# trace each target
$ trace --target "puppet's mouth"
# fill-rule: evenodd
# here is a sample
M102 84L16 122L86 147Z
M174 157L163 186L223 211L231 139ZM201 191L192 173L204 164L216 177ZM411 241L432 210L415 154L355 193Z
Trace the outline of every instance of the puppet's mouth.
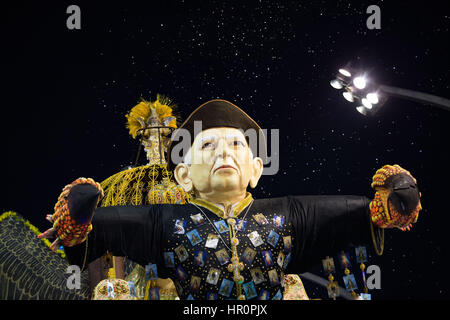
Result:
M233 169L237 171L238 170L234 167L230 165L222 165L220 166L215 169L214 168L214 172L215 172L221 169Z

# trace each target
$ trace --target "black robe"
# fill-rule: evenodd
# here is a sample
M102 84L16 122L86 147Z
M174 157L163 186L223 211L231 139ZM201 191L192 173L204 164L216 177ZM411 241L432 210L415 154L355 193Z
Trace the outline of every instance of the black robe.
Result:
M65 249L69 262L81 267L98 258L108 251L115 256L124 256L144 266L150 263L157 264L158 277L170 278L174 281L180 299L236 299L236 291L232 273L227 270L231 254L227 246L231 248L227 222L205 208L198 209L194 204L177 205L165 205L100 207L96 209L92 222L93 228L86 241L79 245ZM255 200L251 206L244 209L236 219L246 220L245 229L237 231L239 260L245 263L245 269L240 273L244 276L243 291L248 299L256 298L261 295L273 299L281 299L282 293L281 282L283 274L307 272L310 267L318 264L326 255L331 256L350 245L364 245L372 243L371 225L368 198L357 196L286 196L288 197ZM214 237L206 244L209 234L220 235L215 249ZM200 213L203 220L198 224L190 217ZM257 221L260 212L266 220ZM256 236L251 241L249 234ZM374 227L377 233L381 230Z

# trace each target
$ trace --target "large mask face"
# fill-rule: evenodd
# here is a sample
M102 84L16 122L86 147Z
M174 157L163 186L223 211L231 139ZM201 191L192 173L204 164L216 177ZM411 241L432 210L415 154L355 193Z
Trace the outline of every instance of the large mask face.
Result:
M248 185L255 187L262 173L263 168L263 164L261 159L257 157L254 158L243 133L238 129L226 127L219 127L205 130L198 134L195 139L187 156L186 163L179 164L175 169L175 177L178 183L187 191L194 189L197 195L211 195L215 197L219 194L225 192L245 192Z

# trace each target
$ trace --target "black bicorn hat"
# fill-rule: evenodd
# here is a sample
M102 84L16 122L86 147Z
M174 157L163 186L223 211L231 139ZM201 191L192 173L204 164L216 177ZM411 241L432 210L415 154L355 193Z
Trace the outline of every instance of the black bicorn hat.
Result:
M253 155L261 157L265 162L267 155L267 149L265 136L260 126L246 113L241 109L232 103L222 99L214 99L204 103L194 110L184 122L172 135L170 143L167 150L168 164L168 169L173 170L178 163L173 160L172 153L173 148L178 144L183 142L183 138L180 139L181 133L179 129L183 129L189 131L190 143L190 147L199 132L195 132L194 121L201 121L201 127L202 131L213 128L222 127L229 127L238 129L242 129L244 133L249 129L254 129L256 133L257 145L250 144L250 148L252 149ZM185 154L180 157L184 158Z

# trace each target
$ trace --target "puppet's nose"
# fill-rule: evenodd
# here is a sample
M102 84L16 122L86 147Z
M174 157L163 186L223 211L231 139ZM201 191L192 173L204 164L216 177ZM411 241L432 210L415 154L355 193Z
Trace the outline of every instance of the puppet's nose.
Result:
M227 143L224 139L220 139L218 142L218 144L216 150L216 156L221 156L224 160L230 153L229 147Z

